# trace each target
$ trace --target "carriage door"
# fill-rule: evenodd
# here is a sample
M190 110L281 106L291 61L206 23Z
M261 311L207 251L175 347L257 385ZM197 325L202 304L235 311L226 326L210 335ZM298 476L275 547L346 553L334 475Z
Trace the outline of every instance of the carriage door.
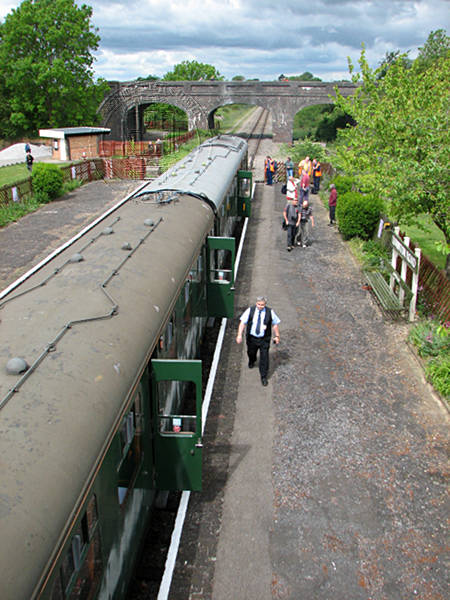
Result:
M234 316L234 275L235 253L235 238L221 237L207 237L207 266L208 270L207 289L207 306L208 316L213 317L223 317L230 318Z
M240 170L238 173L238 197L237 212L238 216L250 217L251 213L251 206L252 184L252 171L244 171Z
M202 364L200 360L176 360L154 359L151 361L152 373L152 392L153 412L155 476L156 488L160 490L201 490L202 466L202 425L201 421L202 399Z

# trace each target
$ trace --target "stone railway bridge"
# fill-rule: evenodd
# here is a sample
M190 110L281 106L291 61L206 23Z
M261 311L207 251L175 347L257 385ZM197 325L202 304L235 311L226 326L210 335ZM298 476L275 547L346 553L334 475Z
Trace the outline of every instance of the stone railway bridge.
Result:
M145 129L144 124L144 111L151 103L165 103L177 106L187 113L189 129L214 129L214 113L221 106L238 103L260 106L270 111L272 118L273 141L278 142L291 142L293 134L293 122L295 114L304 107L316 104L329 104L337 86L341 94L345 96L353 94L357 86L349 82L336 83L295 81L276 82L181 81L177 82L145 81L133 82L109 82L111 90L100 106L99 111L102 116L102 126L112 129L110 138L114 140L125 140L133 138L136 142L142 140Z

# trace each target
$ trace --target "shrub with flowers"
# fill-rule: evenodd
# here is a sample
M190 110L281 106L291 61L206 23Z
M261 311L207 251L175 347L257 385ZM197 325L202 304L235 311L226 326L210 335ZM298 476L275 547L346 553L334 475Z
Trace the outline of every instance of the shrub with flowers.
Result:
M425 371L428 379L439 393L440 392L446 399L450 399L450 320L442 324L432 320L427 320L418 323L410 331L408 339L416 348L418 353L425 361Z

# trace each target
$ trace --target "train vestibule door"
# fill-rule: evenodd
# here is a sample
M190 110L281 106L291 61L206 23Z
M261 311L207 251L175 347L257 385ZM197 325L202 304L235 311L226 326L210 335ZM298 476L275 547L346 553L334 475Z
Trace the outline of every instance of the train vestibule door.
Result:
M237 212L238 216L249 217L251 216L252 186L252 172L248 171L240 170L238 173L238 197Z
M207 238L207 266L208 270L207 279L207 312L209 317L223 317L230 318L234 316L234 290L235 244L235 238L227 237L217 237L211 236Z
M151 365L154 451L155 473L155 482L157 490L187 490L200 491L202 480L202 366L201 360L151 359Z

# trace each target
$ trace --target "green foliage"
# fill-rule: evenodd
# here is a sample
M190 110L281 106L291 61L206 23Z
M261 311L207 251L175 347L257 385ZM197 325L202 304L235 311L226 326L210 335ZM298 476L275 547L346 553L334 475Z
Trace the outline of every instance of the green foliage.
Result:
M450 354L445 355L447 356L440 357L430 360L426 366L425 370L427 377L433 386L445 399L450 400Z
M323 81L319 78L314 76L312 73L308 72L304 72L300 75L290 76L286 78L290 81ZM279 78L280 79L281 75Z
M419 53L417 59L418 66L422 70L432 67L434 62L441 58L449 57L450 51L450 38L446 33L444 29L439 29L430 33L424 46L419 48Z
M422 357L436 357L440 354L450 352L450 339L449 330L433 320L427 320L419 323L410 331L408 338L411 343L417 348L418 354Z
M342 195L353 190L356 186L356 182L354 178L349 176L343 175L338 175L333 178L332 182L335 186L338 194L338 199Z
M175 129L181 129L187 131L188 127L188 123L187 114L181 108L165 103L151 103L146 109L144 113L144 122L155 122L159 124L162 122L167 123Z
M162 80L167 81L217 80L221 81L225 79L220 74L215 67L209 64L200 63L194 60L190 61L185 60L174 66L173 70L165 74Z
M241 75L236 75L232 77L232 81L245 81L245 77Z
M336 104L354 119L357 125L339 131L334 164L341 170L357 179L359 188L385 199L388 203L388 213L401 224L408 224L415 221L417 215L428 213L449 243L450 239L450 218L448 168L450 161L450 135L448 82L450 78L450 56L448 52L440 53L429 68L422 70L423 61L416 60L410 68L405 68L401 59L393 62L382 79L377 80L378 70L372 70L368 64L363 49L359 62L361 72L353 75L353 81L361 84L353 96L344 99L336 88ZM355 70L350 62L350 73Z
M357 192L348 192L338 197L336 213L339 229L344 239L349 239L353 237L359 237L363 239L367 239L372 236L375 227L378 222L382 208L382 202L373 196L361 194Z
M222 133L230 130L237 131L244 118L248 116L251 112L255 110L255 107L247 104L232 104L219 107L215 113L215 125Z
M427 377L437 391L439 391L445 398L450 399L450 323L441 324L432 320L423 320L413 327L409 333L408 339L416 348L419 355L426 361L425 370Z
M34 198L26 199L20 202L13 202L6 205L0 205L0 227L3 227L10 223L14 222L20 219L21 217L38 209L41 205L37 199L33 197Z
M293 162L297 164L307 156L308 156L312 159L316 158L320 161L325 161L327 155L326 151L321 144L319 144L308 138L294 144L291 148L287 149L286 153L292 158Z
M37 163L33 169L32 178L33 194L41 203L48 202L56 198L62 194L63 184L63 174L60 168L55 165L47 163Z
M407 53L403 55L399 50L395 51L386 52L384 59L380 63L379 68L377 72L377 79L383 78L392 64L398 61L402 62L404 68L409 68L413 65L413 61L407 57Z
M34 135L39 128L84 125L94 125L97 120L97 108L108 87L105 81L94 83L92 66L94 59L92 52L97 49L100 38L90 24L92 9L84 4L78 7L74 0L25 0L16 8L11 11L0 26L0 63L2 67L0 74L0 134L5 137L17 137L23 135Z
M362 249L364 266L371 267L377 267L382 268L385 264L389 264L390 260L390 253L387 248L383 245L377 240L372 240L370 239L364 242L363 241Z
M138 77L137 76L136 81L158 81L160 78L157 76L151 75L151 74L146 77Z
M337 129L345 127L349 123L353 123L352 119L346 115L339 109L330 104L322 104L305 107L294 116L293 131L294 140L309 137L317 141L323 141L328 142L336 139Z

